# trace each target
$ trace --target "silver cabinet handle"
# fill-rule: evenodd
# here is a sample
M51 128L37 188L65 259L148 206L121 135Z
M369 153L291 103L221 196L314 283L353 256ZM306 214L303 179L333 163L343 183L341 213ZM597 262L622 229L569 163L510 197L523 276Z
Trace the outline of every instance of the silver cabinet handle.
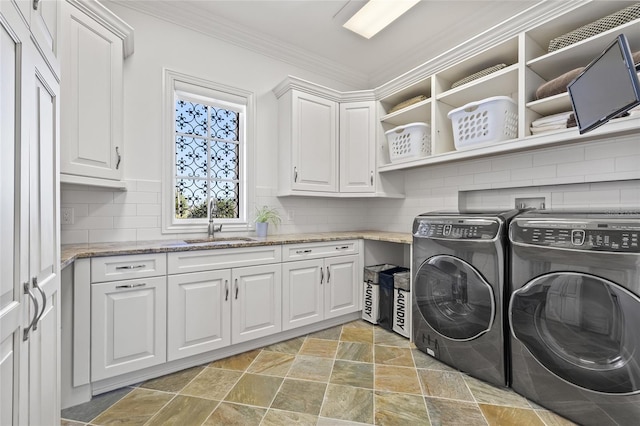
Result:
M372 170L371 172L370 181L372 187L374 183L374 173Z
M46 295L45 293L38 283L37 277L33 277L32 280L32 284L33 288L37 289L39 292L42 298L42 305L40 311L40 312L35 320L35 322L33 325L32 329L35 330L37 329L37 323L39 322L45 311L46 305Z
M298 174L297 167L294 167L294 182L297 182Z
M34 10L38 10L39 5L40 1L41 0L33 0L33 5L32 5Z
M321 270L321 279L320 283L322 286L324 279L324 271L322 267L321 266L320 272Z
M131 270L145 268L146 266L145 264L142 264L138 265L132 265L122 266L118 266L114 269L119 270Z
M330 270L329 266L326 267L327 271L327 284L331 283L330 282Z
M225 280L225 301L228 301L229 291L228 280Z
M118 285L117 284L116 289L125 288L132 288L143 287L147 285L147 283L137 283L135 284Z
M33 303L35 307L35 311L32 320L28 326L23 330L23 341L28 340L30 331L37 319L39 309L39 305L35 296L31 291L29 287L29 282L25 282L23 285L24 294L28 295Z
M237 301L238 297L239 288L238 285L238 280L236 277L235 282L235 298Z
M345 250L350 248L350 246L339 246L341 247L336 247L336 250Z
M312 251L311 249L308 249L304 250L298 250L297 249L296 254L300 254L311 253Z
M121 154L119 153L119 149L116 145L115 149L117 157L116 170L118 170L121 162Z

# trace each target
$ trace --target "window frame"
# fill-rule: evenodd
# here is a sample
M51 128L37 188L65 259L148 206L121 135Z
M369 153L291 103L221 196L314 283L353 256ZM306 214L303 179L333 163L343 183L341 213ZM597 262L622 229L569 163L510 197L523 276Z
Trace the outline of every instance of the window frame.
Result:
M164 154L163 158L162 201L162 233L195 233L206 232L209 219L175 219L175 183L176 179L175 158L175 107L178 93L184 93L191 100L199 98L215 100L217 104L229 103L239 105L244 105L245 113L241 120L241 127L243 123L244 141L240 141L239 150L239 192L238 196L239 208L239 219L215 219L216 224L224 224L223 230L240 231L252 229L252 224L249 219L249 212L248 208L253 198L254 124L255 117L254 100L254 93L201 78L185 74L165 68L163 72L163 97L162 106L163 110L162 141ZM202 102L208 105L212 103Z

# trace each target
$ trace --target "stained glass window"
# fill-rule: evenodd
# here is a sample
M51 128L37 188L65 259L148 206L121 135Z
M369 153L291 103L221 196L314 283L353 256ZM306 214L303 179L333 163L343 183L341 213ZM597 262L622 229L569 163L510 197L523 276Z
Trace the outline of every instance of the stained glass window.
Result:
M242 139L241 122L244 118L242 112L242 106L229 105L213 100L205 102L178 96L175 103L175 219L205 219L209 217L209 200L213 199L217 208L214 217L222 219L236 219L240 217L240 156Z

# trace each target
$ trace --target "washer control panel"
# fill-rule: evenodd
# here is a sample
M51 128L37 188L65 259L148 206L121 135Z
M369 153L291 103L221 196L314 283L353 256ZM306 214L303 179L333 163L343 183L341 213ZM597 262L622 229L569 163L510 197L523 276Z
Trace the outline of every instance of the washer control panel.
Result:
M439 218L425 218L417 217L414 223L414 237L419 238L423 238L467 240L492 240L496 238L500 229L501 222L495 219L447 217Z
M513 222L511 228L511 241L535 245L586 250L594 250L624 252L640 252L640 223L619 223L587 222L577 223L557 221L551 222L533 221L529 222Z

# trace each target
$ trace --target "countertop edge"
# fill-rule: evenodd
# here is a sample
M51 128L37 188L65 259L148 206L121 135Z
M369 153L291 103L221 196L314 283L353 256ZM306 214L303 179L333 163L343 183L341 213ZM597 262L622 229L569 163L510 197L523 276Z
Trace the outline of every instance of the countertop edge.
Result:
M405 244L412 244L412 237L410 233L399 233L380 231L350 231L345 232L308 233L275 235L260 239L256 238L251 241L244 241L227 244L205 245L187 244L182 240L161 240L130 242L117 242L86 244L69 244L61 246L61 269L68 267L78 259L104 256L127 255L154 253L164 253L199 250L210 250L251 247L271 245L297 244L354 239L358 239Z

